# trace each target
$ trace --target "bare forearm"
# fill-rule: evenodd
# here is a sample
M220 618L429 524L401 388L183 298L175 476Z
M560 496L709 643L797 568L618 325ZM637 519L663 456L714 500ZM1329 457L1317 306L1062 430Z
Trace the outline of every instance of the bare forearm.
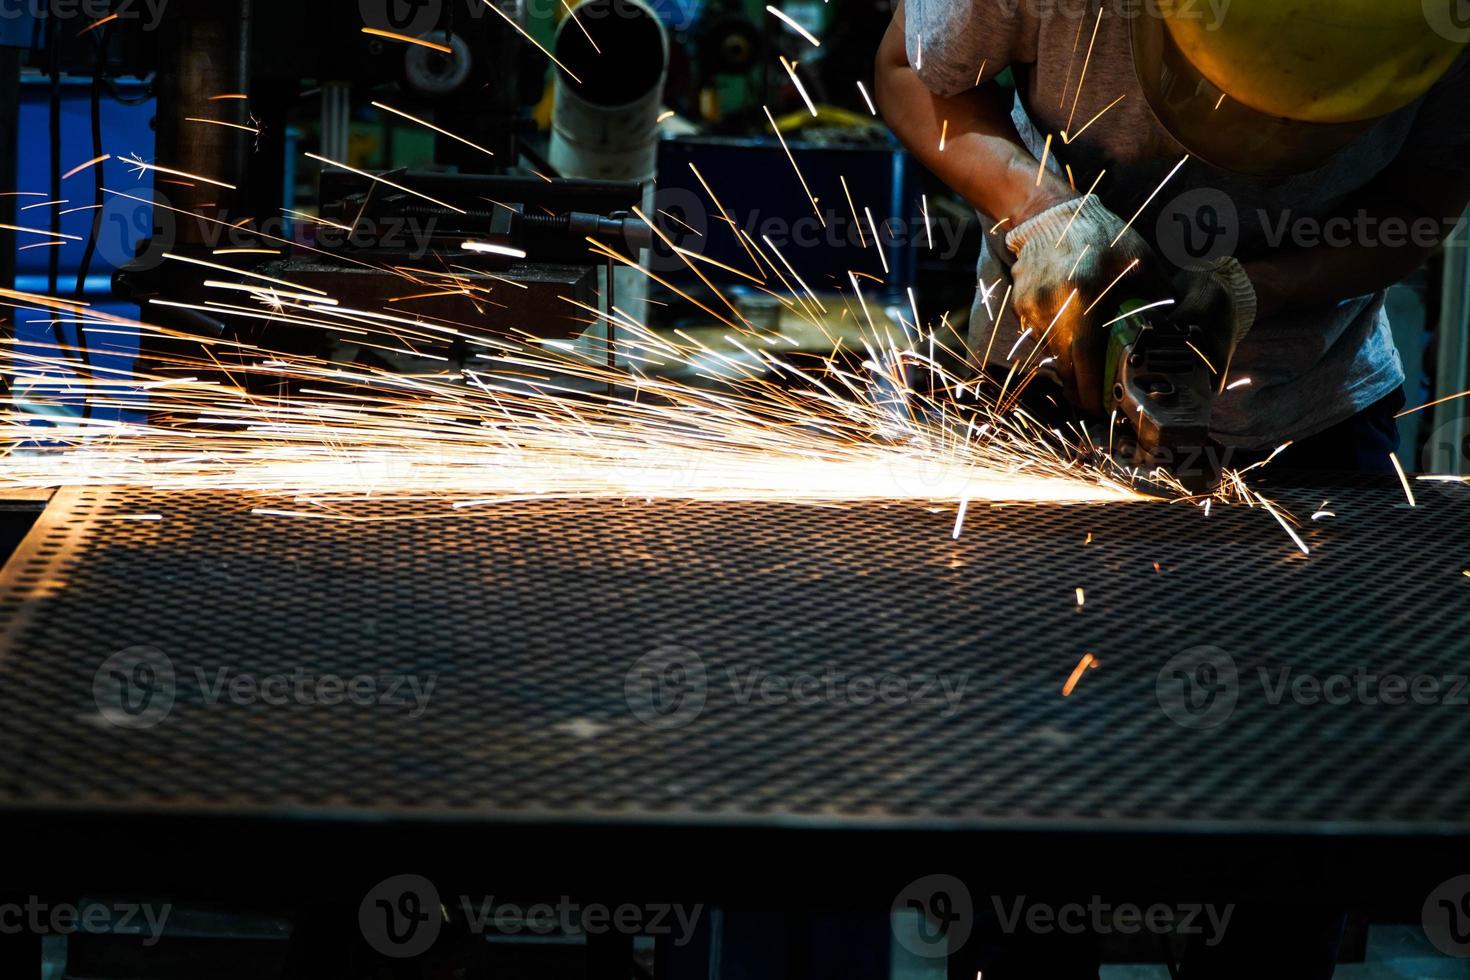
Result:
M948 99L931 93L908 63L903 38L903 7L900 3L881 46L876 63L875 92L879 108L893 132L927 168L979 210L998 219L1009 218L1014 225L1075 194L1068 185L1048 172L1038 182L1039 162L1025 148L1010 118L1011 97L992 83Z

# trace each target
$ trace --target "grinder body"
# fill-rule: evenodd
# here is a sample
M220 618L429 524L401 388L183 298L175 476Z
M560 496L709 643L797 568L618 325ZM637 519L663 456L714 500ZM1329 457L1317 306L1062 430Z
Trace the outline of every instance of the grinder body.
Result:
M1215 393L1213 373L1200 352L1203 333L1198 327L1146 319L1138 310L1144 305L1140 300L1122 303L1118 320L1111 328L1105 364L1103 402L1105 411L1115 413L1116 429L1112 443L1114 455L1148 472L1164 469L1191 493L1208 493L1220 483L1222 447L1210 437L1211 415Z

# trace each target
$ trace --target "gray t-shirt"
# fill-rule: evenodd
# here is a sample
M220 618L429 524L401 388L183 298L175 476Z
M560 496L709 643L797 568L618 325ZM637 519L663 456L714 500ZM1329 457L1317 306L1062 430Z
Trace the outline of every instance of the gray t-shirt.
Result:
M1105 169L1097 196L1125 220L1133 216L1186 152L1155 119L1137 80L1132 61L1129 18L1149 5L1109 0L1099 23L1097 0L905 0L908 58L927 87L944 97L959 94L1011 67L1019 91L1013 118L1030 151L1040 158L1047 133L1054 134L1048 166L1061 174L1069 164L1076 187L1084 192ZM1359 239L1363 233L1323 226L1320 220L1398 159L1470 171L1470 61L1467 54L1426 97L1386 118L1317 172L1271 183L1230 174L1191 157L1134 225L1165 259L1186 266L1202 244L1246 260L1295 242L1309 244L1314 231ZM1267 447L1320 432L1380 399L1404 381L1380 291L1310 311L1258 321L1235 356L1229 379L1251 378L1251 383L1222 393L1213 415L1217 438L1230 446ZM992 322L978 296L969 331L971 347L1004 359L1021 333L1009 307L991 345ZM1002 240L1008 226L988 238L978 273L985 286L1001 281L989 304L995 308L1009 281L1010 254ZM1217 16L1226 0L1202 0L1196 5L1204 17ZM1089 63L1086 55L1096 24L1096 40ZM1122 97L1084 131L1084 124ZM1077 133L1069 145L1058 134ZM1384 239L1399 231L1384 227Z

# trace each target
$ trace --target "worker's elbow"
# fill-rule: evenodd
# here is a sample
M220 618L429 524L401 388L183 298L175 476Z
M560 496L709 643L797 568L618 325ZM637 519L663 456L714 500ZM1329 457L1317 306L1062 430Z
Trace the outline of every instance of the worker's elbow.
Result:
M901 105L903 98L905 75L912 75L912 70L905 60L895 63L890 53L885 53L881 48L875 61L873 85L875 103L880 115L890 127L894 127L902 115Z

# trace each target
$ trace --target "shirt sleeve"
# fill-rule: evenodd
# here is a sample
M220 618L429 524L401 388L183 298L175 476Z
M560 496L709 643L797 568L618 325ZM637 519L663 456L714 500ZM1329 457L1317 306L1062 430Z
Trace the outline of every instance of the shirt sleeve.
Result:
M1431 90L1422 102L1400 157L1403 161L1453 171L1470 172L1470 49L1466 49L1452 66L1449 71Z
M904 0L906 49L909 62L925 85L939 96L949 97L973 88L1012 65L1036 62L1036 23L1026 9L1034 5L1007 0Z

